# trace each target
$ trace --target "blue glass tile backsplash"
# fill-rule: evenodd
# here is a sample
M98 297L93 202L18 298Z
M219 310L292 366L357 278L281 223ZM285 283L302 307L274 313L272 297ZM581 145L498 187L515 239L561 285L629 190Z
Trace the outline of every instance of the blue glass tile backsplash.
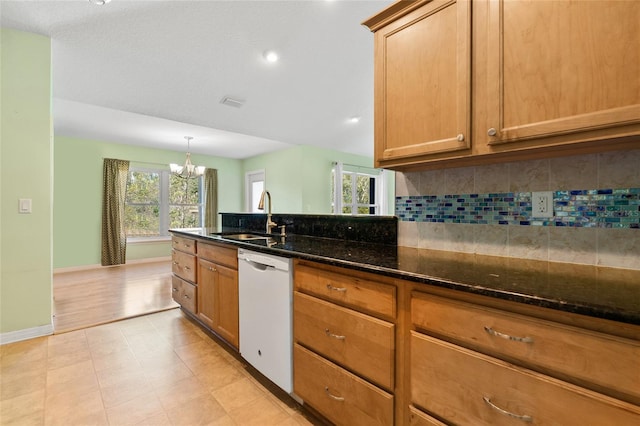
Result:
M513 192L408 196L397 196L395 200L395 213L400 221L515 225L621 228L631 228L640 229L640 188L627 188L623 189L600 189L557 191L553 192L553 202L554 218L536 218L532 216L531 192Z

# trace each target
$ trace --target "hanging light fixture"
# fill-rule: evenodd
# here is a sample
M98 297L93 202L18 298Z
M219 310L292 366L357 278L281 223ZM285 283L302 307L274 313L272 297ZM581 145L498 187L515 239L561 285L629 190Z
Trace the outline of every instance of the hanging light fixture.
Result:
M193 178L199 177L203 175L205 170L205 166L196 166L191 163L190 154L190 141L194 138L189 136L184 137L187 141L187 145L186 160L184 166L181 166L177 164L169 164L171 173L179 177L188 179Z

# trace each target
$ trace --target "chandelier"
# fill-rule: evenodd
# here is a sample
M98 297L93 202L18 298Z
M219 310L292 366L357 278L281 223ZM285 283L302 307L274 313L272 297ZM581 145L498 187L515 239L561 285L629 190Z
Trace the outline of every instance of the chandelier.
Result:
M196 166L191 163L190 154L190 141L194 138L189 136L184 137L187 141L187 145L186 160L184 165L182 166L173 163L169 165L171 173L179 177L187 179L199 177L203 175L205 170L205 166Z

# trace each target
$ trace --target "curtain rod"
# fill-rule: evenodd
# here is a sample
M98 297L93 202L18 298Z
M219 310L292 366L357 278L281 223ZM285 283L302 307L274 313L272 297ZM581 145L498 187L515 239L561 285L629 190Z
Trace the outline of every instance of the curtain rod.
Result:
M156 163L143 161L133 160L127 160L131 163L144 164L158 166L162 166L169 167L169 165L165 163ZM113 158L111 157L102 157L103 160Z

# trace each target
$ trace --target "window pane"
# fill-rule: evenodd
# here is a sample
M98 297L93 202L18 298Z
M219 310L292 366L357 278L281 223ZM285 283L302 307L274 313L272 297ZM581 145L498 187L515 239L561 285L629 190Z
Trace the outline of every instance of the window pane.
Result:
M352 210L352 206L343 206L342 211L343 214L351 214Z
M129 175L129 180L127 185L126 202L129 203L145 203L158 204L160 183L160 176L158 173L138 171L131 171Z
M374 214L370 211L370 207L366 207L360 206L357 209L357 214L365 215Z
M343 174L343 203L348 204L352 203L352 174L345 174L347 173Z
M370 204L370 180L371 180L369 176L362 175L358 175L357 178L357 204Z
M131 237L154 236L160 235L159 230L159 205L125 205L125 225L126 235Z
M264 181L253 181L251 184L251 196L252 198L250 211L254 213L258 213L262 211L257 208L259 204L260 198L264 189ZM264 208L267 208L266 204Z
M199 204L199 187L200 179L186 179L178 177L172 174L169 181L169 204Z
M200 216L198 205L194 205L190 206L169 206L169 228L192 228L200 226L199 220Z

